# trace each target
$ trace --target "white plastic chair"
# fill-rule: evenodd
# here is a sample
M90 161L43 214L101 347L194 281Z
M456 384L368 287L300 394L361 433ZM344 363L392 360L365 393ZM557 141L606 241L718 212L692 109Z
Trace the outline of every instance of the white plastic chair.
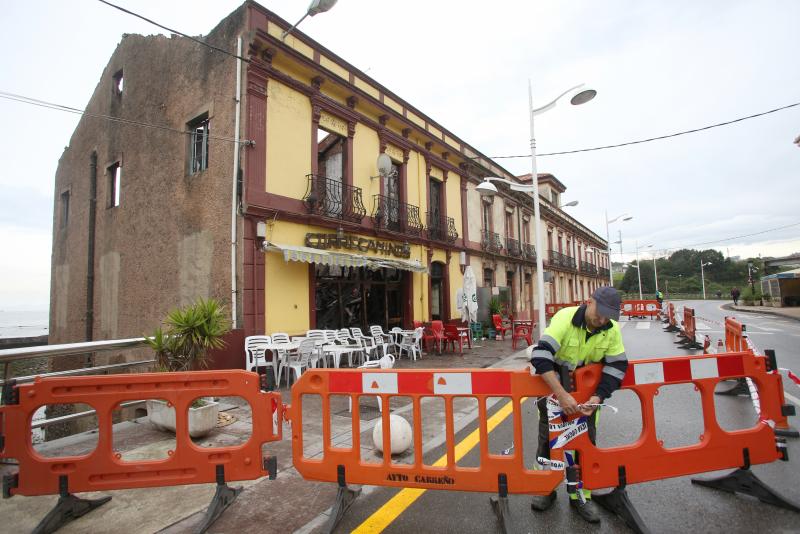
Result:
M325 356L321 351L321 347L328 341L325 330L317 329L307 330L306 339L311 339L315 341L315 348L313 353L310 358L311 367L318 367L320 359L326 362ZM319 345L319 349L316 348Z
M264 335L246 336L245 343L245 347L246 371L252 371L261 366L273 368L273 374L275 379L275 383L279 385L279 380L281 372L278 355L273 355L272 360L268 361L265 356L265 350L259 345L271 343L271 337Z
M391 348L393 345L393 340L391 335L383 332L382 327L378 325L374 325L369 327L371 335L375 338L380 338L382 344Z
M354 339L362 345L365 361L372 360L377 347L374 338L363 334L360 328L352 327L350 329Z
M395 357L390 354L386 354L378 360L369 361L358 367L361 369L368 369L372 368L389 369L393 368L395 363ZM376 396L379 410L382 414L382 399L380 396ZM349 397L349 411L352 412L352 397Z
M316 347L313 339L308 338L301 341L297 350L289 353L287 359L285 366L289 368L286 375L286 383L288 388L291 371L294 371L295 377L295 383L300 377L304 369L308 369L312 355L316 354Z
M399 346L398 357L402 356L404 349L412 361L417 360L417 356L421 357L420 342L422 338L424 329L420 327L414 330L413 334L408 333L404 334Z

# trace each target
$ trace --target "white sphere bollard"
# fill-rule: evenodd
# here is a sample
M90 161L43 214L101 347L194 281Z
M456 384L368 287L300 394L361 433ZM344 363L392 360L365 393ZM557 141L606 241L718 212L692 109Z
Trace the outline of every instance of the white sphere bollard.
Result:
M393 414L389 416L390 420L391 448L391 454L399 454L404 452L410 447L413 433L410 425L407 420L400 416ZM383 437L382 426L383 420L381 419L374 428L372 435L374 444L376 449L383 452Z

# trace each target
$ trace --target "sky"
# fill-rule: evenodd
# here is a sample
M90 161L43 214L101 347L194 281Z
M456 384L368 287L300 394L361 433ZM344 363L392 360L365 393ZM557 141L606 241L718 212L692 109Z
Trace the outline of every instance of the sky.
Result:
M649 2L604 0L548 1L340 0L331 11L304 20L299 29L369 75L487 156L530 155L527 80L533 84L535 106L545 103L579 82L599 91L595 100L577 108L564 103L536 118L537 151L541 154L616 144L707 126L800 102L800 2L793 0L732 1L728 0ZM579 200L569 213L604 238L607 219L628 212L634 219L609 225L613 242L622 233L623 258L629 260L636 248L650 245L643 257L683 247L716 248L728 256L784 255L800 251L800 213L797 190L800 183L800 148L792 143L800 133L800 106L783 111L686 136L626 147L537 159L538 171L551 173L568 187L561 201ZM47 309L49 297L54 175L59 159L78 121L79 116L0 99L2 167L0 184L0 309ZM4 0L0 36L0 90L79 108L86 105L107 62L124 33L156 34L162 30L93 0ZM192 36L205 34L242 2L219 0L117 0L120 5ZM263 1L263 5L293 23L306 11L306 1ZM530 157L495 160L514 174L530 173ZM620 259L618 244L611 259Z

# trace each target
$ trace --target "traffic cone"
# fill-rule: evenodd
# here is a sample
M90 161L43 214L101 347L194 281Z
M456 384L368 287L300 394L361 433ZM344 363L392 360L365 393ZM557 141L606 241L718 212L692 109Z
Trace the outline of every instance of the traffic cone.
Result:
M704 336L703 349L703 354L708 354L711 343L710 337L707 335Z
M718 353L716 354L721 354L725 352L725 347L722 339L718 339L717 348L716 352Z

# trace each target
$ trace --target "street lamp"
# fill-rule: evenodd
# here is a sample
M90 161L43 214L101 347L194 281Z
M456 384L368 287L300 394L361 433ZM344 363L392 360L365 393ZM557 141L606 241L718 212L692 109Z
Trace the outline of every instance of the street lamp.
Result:
M562 205L557 206L560 208L569 207L573 207L578 205L579 201L575 200L574 200Z
M655 284L655 291L658 292L658 285L657 270L657 266L656 261L657 251L654 250L653 253L654 276Z
M325 12L331 9L336 4L338 0L312 0L306 12L300 20L293 25L287 30L282 33L281 40L284 41L288 35L293 30L308 16L314 16L317 14Z
M534 223L536 246L536 283L538 314L538 329L537 336L540 337L546 325L542 248L542 233L540 229L540 205L536 156L536 146L534 124L534 117L553 108L560 99L569 94L574 94L569 101L573 105L581 105L593 99L596 94L596 90L588 89L582 89L584 84L573 87L565 91L549 103L538 108L533 107L532 85L529 78L529 109L530 131L531 167L531 185L525 185L499 178L489 177L479 184L476 189L483 196L494 196L497 192L497 188L492 182L506 183L512 191L518 191L532 194L534 209Z
M644 300L643 299L640 264L639 259L639 251L638 240L634 243L636 243L636 255L637 269L639 288L639 292L640 300ZM653 243L642 247L640 248L648 248L653 246Z
M701 258L700 262L701 272L702 289L703 293L703 297L704 301L706 298L706 294L704 278L704 267L707 266L712 265L712 262L706 262L704 263Z
M622 219L622 222L631 220L633 217L625 213L618 216L612 219L609 219L607 209L605 215L607 235L608 254L609 262L609 286L613 288L613 275L611 267L611 246L609 228L610 223L616 222L617 220ZM621 239L619 241L621 244Z

